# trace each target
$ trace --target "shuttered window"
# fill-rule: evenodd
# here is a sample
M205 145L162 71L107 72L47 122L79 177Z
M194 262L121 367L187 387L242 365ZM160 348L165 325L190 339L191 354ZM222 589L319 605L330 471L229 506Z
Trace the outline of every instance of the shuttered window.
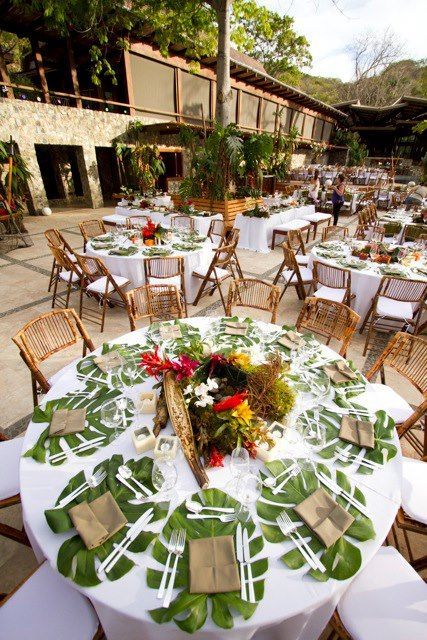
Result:
M201 125L202 119L202 110L205 120L210 119L210 84L209 80L193 74L182 72L181 77L181 99L182 103L181 110L185 117L186 122L197 124Z
M174 69L167 65L130 53L130 59L131 75L133 84L134 100L136 107L143 107L149 111L140 111L136 109L137 113L146 116L153 116L159 121L168 121L177 119L173 116L162 115L156 114L156 110L171 113L175 113Z
M313 134L314 117L306 114L304 122L303 135L304 138L311 139Z
M259 101L258 97L247 93L242 91L241 96L240 125L243 127L247 127L251 128L256 129L257 125L257 120Z

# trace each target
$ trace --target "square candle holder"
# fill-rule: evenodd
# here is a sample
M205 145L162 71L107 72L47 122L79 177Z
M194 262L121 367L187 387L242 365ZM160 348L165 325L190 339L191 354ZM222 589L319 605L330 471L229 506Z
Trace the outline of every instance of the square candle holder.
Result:
M268 430L271 436L276 442L282 440L286 437L286 432L288 428L283 424L277 421L275 421L268 426Z
M156 438L154 434L152 429L148 426L143 426L138 428L132 432L132 440L137 454L141 454L145 452L149 451L155 448L156 444Z
M155 459L161 458L165 458L170 460L174 460L176 458L178 450L178 438L175 436L164 435L160 435L156 440L156 445L155 445L153 454Z
M264 463L266 463L276 459L278 457L277 452L277 448L276 444L270 447L267 443L260 444L262 445L257 445L256 452L256 457Z
M139 413L144 414L154 414L156 411L157 401L157 397L155 391L151 391L147 392L142 392L139 397L138 402L138 409Z

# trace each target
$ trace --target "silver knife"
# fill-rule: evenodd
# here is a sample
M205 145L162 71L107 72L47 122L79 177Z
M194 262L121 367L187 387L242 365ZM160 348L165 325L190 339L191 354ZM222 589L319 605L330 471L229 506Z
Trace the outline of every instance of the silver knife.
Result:
M249 602L254 603L256 602L255 596L251 564L250 563L251 559L249 545L248 533L247 529L243 529L243 550L245 563L247 564L248 578Z
M244 567L243 543L242 532L242 526L240 522L239 523L236 530L236 549L237 559L239 563L240 570L241 592L241 599L247 602L246 585Z
M149 523L153 516L153 508L149 508L134 524L132 524L129 528L124 538L117 544L113 550L107 557L100 565L97 570L97 574L104 570L104 568L108 566L116 555L129 543L130 544L141 531L142 527Z

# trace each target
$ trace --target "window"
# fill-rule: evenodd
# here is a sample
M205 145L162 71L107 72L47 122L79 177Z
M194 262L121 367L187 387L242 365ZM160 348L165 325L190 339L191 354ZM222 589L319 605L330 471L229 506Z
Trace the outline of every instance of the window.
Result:
M257 125L257 119L259 103L259 97L243 92L241 94L240 121L240 126L245 127L256 129Z
M293 110L289 108L284 108L282 112L281 119L282 129L284 133L289 133L290 127L291 129L291 124L293 112Z
M295 110L293 119L292 126L297 128L300 135L302 135L304 117L304 113L300 111L296 111Z
M264 105L262 121L262 129L269 132L274 132L275 128L276 114L278 109L279 113L281 108L278 104L268 100L264 100Z
M156 113L157 110L170 113L175 113L175 102L174 69L170 66L147 59L131 53L130 58L131 76L133 84L135 107L143 107L150 111L135 111L147 116L152 116L158 121L168 121L177 119L174 116L160 115Z
M314 128L313 139L316 141L321 141L322 137L322 131L324 122L322 119L316 118Z
M306 114L305 117L303 128L303 137L309 139L311 139L313 136L314 117Z
M329 143L330 138L332 130L332 124L329 122L325 121L324 127L323 130L323 135L322 137L323 141Z
M202 124L202 104L203 106L203 115L207 121L210 117L210 81L199 76L184 72L181 75L182 80L181 87L181 110L184 115L190 117L185 117L185 121L196 124Z

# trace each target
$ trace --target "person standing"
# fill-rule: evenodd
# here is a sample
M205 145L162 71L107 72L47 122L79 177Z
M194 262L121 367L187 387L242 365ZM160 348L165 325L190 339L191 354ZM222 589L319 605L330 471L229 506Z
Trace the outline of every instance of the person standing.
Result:
M338 184L333 187L332 197L333 213L333 224L337 225L340 212L341 208L345 201L344 197L345 187L345 176L341 172L338 176Z
M308 194L311 200L316 204L318 203L318 195L320 188L319 170L315 169L314 173L313 180L310 184L310 189Z

